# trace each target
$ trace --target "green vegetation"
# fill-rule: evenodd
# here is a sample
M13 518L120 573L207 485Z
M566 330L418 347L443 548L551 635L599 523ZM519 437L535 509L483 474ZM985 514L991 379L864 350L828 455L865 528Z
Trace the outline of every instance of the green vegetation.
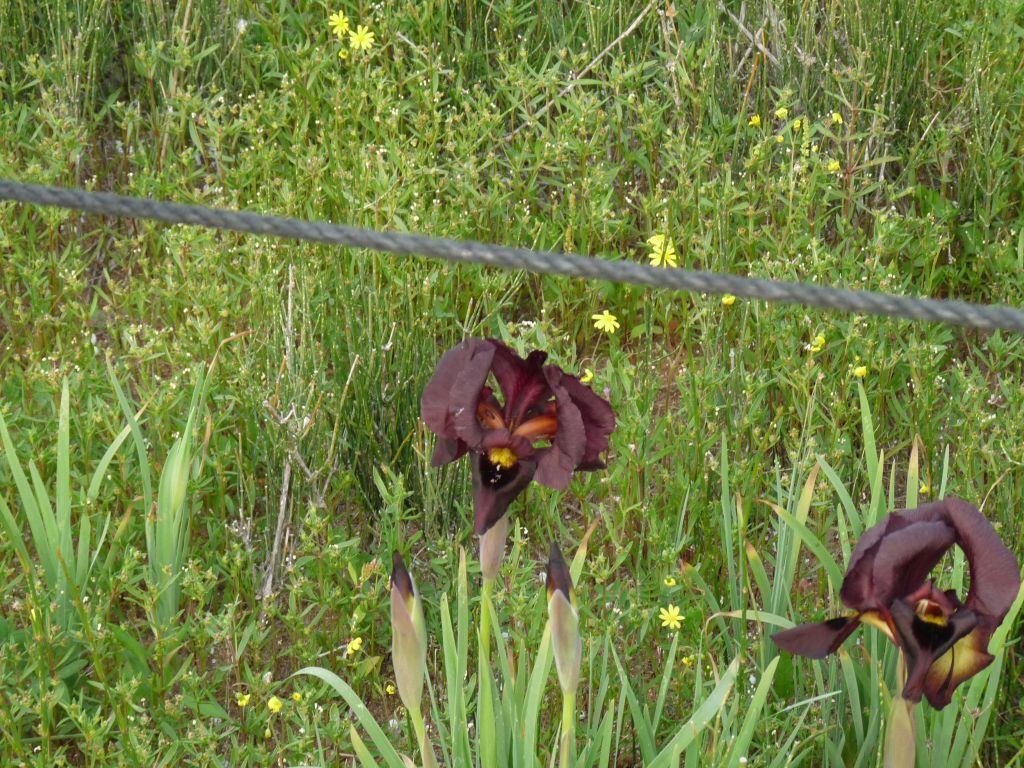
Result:
M571 556L595 524L575 587L584 646L576 749L595 757L607 739L613 765L644 765L693 717L710 718L682 752L687 765L874 765L882 749L897 654L871 629L824 663L778 655L768 635L779 626L838 615L837 584L853 534L890 509L953 493L979 505L1014 551L1024 551L1018 501L1024 497L1024 343L1016 336L501 271L0 203L0 765L343 765L356 754L346 700L299 668L326 667L363 700L401 754L416 755L416 737L392 686L388 556L402 550L423 598L430 640L423 711L433 736L475 711L476 650L462 613L480 613L468 466L429 467L434 438L419 420L419 397L441 353L466 335L499 337L521 352L542 347L565 371L589 371L618 414L606 471L579 475L564 494L535 486L513 506L510 551L490 595L511 659L532 670L548 613L539 575L553 539ZM679 265L901 293L1024 306L1023 9L1013 2L654 3L632 2L320 2L0 0L0 176L397 230L649 261L652 235L671 237ZM1024 752L1021 663L1014 628L1004 624L1005 655L939 714L918 706L918 765L1018 765ZM370 50L352 50L327 24L337 10L375 34ZM538 751L557 753L559 708L539 715ZM591 316L608 310L621 325L614 334L597 331ZM949 557L945 587L964 579L963 560ZM658 618L669 605L679 607L678 631ZM469 680L445 677L468 656ZM460 546L469 553L465 583L460 578ZM559 701L554 673L544 694Z

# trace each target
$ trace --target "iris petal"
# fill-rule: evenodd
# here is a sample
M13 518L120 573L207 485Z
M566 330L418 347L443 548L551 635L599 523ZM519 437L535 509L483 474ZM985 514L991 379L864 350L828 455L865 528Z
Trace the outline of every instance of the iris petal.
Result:
M778 647L791 653L814 659L822 659L833 653L858 626L858 616L834 618L821 623L805 624L772 635L772 639Z
M530 484L536 470L536 464L532 461L521 460L512 467L506 469L492 463L485 454L474 454L471 461L474 508L474 532L481 536L506 514L509 505Z
M985 669L995 658L987 652L989 633L980 628L976 628L968 634L960 639L930 666L924 681L923 692L932 706L939 710L950 703L953 693L959 684Z
M491 368L501 390L504 401L505 422L510 425L520 423L531 410L550 397L548 386L542 372L547 353L533 350L524 361L503 343L492 340L487 340L494 350Z
M934 663L977 626L978 620L972 611L964 609L951 616L944 625L922 620L905 601L898 599L892 604L891 613L900 646L905 656L907 669L907 679L903 692L904 699L919 701L924 691L926 679Z

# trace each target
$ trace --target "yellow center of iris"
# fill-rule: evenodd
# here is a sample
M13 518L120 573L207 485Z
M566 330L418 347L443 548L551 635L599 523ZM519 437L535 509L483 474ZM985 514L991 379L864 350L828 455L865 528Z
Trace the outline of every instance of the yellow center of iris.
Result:
M933 609L934 603L928 600L921 600L917 603L915 612L920 620L924 622L940 626L946 626L948 622L941 610L937 612Z
M517 458L513 451L506 447L491 448L488 452L488 457L491 463L506 469L513 467L517 462Z

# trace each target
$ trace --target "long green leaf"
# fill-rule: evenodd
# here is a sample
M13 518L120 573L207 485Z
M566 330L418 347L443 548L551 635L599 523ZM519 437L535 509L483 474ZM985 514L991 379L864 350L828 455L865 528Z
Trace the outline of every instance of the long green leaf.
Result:
M146 444L134 411L130 406L126 397L118 381L109 359L107 362L108 374L115 392L121 410L131 432L139 464L140 475L143 487L143 510L148 519L152 506L153 497L152 490L152 477ZM147 523L147 550L150 546L149 538L150 534L149 526ZM138 412L141 416L142 409Z
M2 415L0 415L0 439L8 466L18 491L21 508L28 523L36 552L43 569L45 579L51 591L57 591L60 581L60 569L55 555L54 542L49 532L49 528L39 507L38 502L19 461Z
M70 482L69 399L68 380L63 381L59 410L56 467L56 519L60 538L59 545L66 562L71 563L72 559L71 497Z
M538 737L538 717L543 697L544 689L550 673L552 658L550 624L545 626L527 690L523 721L520 725L522 729L522 744L521 757L523 765L532 766L536 759L536 748Z
M780 507L770 502L766 502L789 527L794 530L799 538L811 551L826 570L830 584L836 593L840 590L844 576L843 570L839 566L819 538L809 530L803 522Z
M861 409L862 431L862 437L864 446L868 480L872 480L876 477L880 466L878 462L873 421L865 390L861 381L857 382L858 395Z
M318 678L332 687L346 701L359 723L368 734L374 745L390 768L405 768L405 764L388 739L386 735L363 702L351 687L343 680L334 673L319 667L305 667L296 672L291 676L306 675Z
M650 765L656 756L656 745L654 732L646 713L640 704L637 696L622 665L614 646L612 646L613 657L619 673L622 690L628 702L639 746L645 765Z
M377 768L377 763L373 758L359 734L354 724L350 724L350 740L352 741L353 749L363 768Z
M772 685L780 657L776 656L769 664L762 675L754 694L747 707L747 711L739 732L730 748L726 763L731 768L740 764L739 759L746 756L755 730Z
M716 687L698 708L687 722L682 725L669 743L652 762L646 763L649 768L669 768L671 764L670 756L678 753L687 748L703 730L722 710L735 682L739 666L739 658L732 661Z

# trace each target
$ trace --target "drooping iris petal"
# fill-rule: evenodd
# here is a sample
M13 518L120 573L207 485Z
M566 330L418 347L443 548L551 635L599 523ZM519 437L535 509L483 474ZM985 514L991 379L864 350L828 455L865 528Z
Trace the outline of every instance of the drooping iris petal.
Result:
M586 431L581 413L561 383L563 376L562 372L553 366L547 366L544 372L556 398L558 429L549 447L538 451L538 467L535 479L541 484L554 489L565 489L568 485L573 473L583 458L586 445Z
M559 382L581 414L585 430L585 448L578 469L587 470L601 469L606 466L599 456L608 449L610 436L615 428L615 416L610 404L573 376L564 373Z
M895 531L881 540L873 564L873 605L864 607L887 608L895 598L904 596L916 590L925 580L954 542L955 536L952 528L944 523L936 521L916 523Z
M445 353L424 390L421 400L421 415L427 426L441 438L432 461L436 467L465 453L466 447L473 448L482 440L483 430L477 417L477 408L494 356L494 347L484 340L469 338Z
M950 703L954 690L963 682L983 670L994 661L994 657L988 653L987 648L991 633L978 627L958 641L929 667L924 681L923 692L931 705L939 710Z
M975 507L957 498L951 498L946 501L949 521L956 532L957 542L964 552L970 568L970 585L965 606L978 614L981 625L992 632L1000 624L1015 600L1021 584L1020 569L1016 556L1008 549L990 523Z
M823 659L836 650L859 625L859 616L839 617L819 623L805 624L773 634L772 638L778 647L791 653L814 659Z
M490 461L486 454L472 454L471 461L474 508L474 532L478 535L482 535L494 525L507 511L509 505L530 484L536 470L535 462L520 460L513 467L505 468Z
M977 624L977 618L971 610L958 611L947 619L926 621L902 599L896 599L890 611L898 640L906 661L907 679L902 696L907 699L916 702L920 700L928 673L935 661L942 656L959 640L971 632Z
M851 606L873 606L874 598L873 571L874 559L883 538L892 532L906 526L908 522L898 515L889 515L862 535L851 555L840 593L841 599L844 605Z

